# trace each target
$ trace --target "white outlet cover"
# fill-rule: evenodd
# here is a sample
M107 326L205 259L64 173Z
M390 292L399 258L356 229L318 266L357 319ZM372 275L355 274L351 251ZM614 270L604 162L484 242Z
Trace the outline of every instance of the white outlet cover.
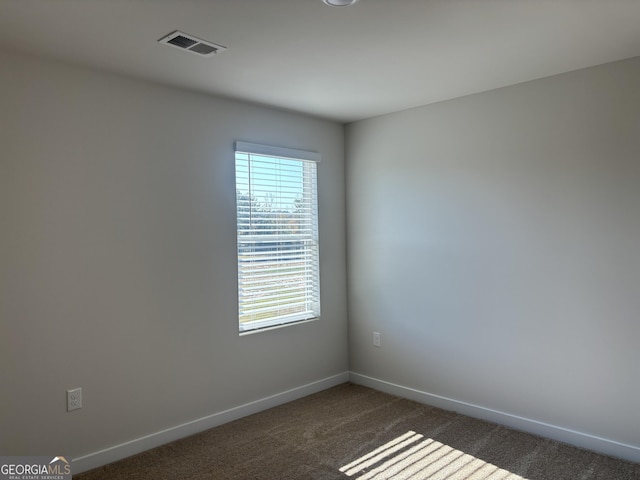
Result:
M76 389L67 390L67 411L71 411L76 410L82 408L82 392L81 388L74 388Z

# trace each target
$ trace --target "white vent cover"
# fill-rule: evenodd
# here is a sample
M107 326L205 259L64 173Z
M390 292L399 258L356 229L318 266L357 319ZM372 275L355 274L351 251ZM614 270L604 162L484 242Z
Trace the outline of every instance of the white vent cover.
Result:
M222 51L226 50L226 47L209 42L198 38L192 35L177 31L175 31L158 40L158 42L202 56L208 57Z

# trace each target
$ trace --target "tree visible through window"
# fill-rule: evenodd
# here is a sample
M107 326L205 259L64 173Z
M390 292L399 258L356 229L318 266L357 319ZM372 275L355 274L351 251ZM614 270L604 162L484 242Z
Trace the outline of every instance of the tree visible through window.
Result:
M317 197L317 180L316 176L318 155L312 152L236 142L235 165L236 177L238 281L239 307L239 328L241 332L270 327L320 317Z

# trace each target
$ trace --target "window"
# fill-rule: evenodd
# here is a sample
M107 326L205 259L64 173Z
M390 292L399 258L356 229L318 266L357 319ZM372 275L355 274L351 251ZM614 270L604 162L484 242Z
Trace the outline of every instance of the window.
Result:
M318 226L317 203L317 181L316 174L319 155L312 152L253 144L244 142L236 142L235 165L236 177L238 282L239 306L239 329L241 333L316 318L320 315Z

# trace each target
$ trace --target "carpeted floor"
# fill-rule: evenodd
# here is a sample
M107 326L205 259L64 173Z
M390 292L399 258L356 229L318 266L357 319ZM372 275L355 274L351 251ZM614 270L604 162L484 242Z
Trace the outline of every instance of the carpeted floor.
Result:
M356 385L345 384L218 427L97 469L74 476L76 480L207 479L262 480L350 479L359 480L407 479L416 480L579 480L640 480L640 465L609 457L389 395Z

